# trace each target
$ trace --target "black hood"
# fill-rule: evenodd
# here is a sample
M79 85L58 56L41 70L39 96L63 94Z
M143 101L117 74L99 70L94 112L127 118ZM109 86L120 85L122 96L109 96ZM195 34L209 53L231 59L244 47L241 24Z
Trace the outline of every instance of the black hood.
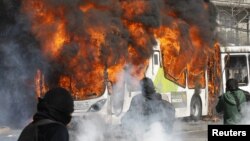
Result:
M155 92L155 88L153 82L150 78L144 77L140 82L142 89L142 94L146 97L151 99L152 95L154 95L156 91Z
M238 90L238 81L235 79L228 79L226 83L226 91L233 91Z
M54 88L56 89L52 89L45 94L44 98L39 98L39 101L37 107L37 112L34 117L34 120L38 120L46 118L55 120L61 122L66 125L70 122L71 118L71 113L73 112L74 108L73 104L73 100L70 93L66 90L62 88Z

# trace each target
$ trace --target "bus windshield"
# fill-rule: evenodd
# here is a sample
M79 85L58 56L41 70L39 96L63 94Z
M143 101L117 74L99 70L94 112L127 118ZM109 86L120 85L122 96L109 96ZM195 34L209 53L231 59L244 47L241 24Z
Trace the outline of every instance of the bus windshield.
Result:
M226 75L226 80L231 79L229 78L234 78L238 80L239 85L242 86L247 85L248 81L248 79L247 60L245 55L236 55L232 56L227 55L224 60L226 65L225 71Z

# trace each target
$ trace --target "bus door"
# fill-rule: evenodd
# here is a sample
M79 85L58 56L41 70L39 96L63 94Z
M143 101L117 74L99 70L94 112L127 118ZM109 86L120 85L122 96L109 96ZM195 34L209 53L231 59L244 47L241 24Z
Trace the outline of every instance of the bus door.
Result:
M249 81L249 55L246 53L233 53L225 55L224 60L223 59L225 66L223 76L223 92L225 92L226 86L226 81L229 79L233 78L237 80L238 80L239 89L240 88L243 90L248 91L250 90Z

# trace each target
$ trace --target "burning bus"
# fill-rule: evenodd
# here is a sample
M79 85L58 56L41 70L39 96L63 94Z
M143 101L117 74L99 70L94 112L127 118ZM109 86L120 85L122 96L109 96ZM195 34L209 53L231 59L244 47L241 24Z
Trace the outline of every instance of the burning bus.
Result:
M213 110L208 108L211 104L208 98L219 93L219 81L214 79L221 77L220 60L220 49L218 44L215 45L216 51L207 62L207 68L198 73L194 80L187 70L183 71L178 77L173 77L166 69L164 65L164 53L160 50L160 43L155 46L151 57L142 64L135 66L130 66L128 65L123 68L124 72L119 75L121 79L116 84L109 79L108 70L103 72L104 81L100 82L102 86L102 91L99 93L91 92L83 97L79 97L78 95L73 93L75 107L74 116L83 116L89 113L97 113L101 115L106 119L110 119L114 122L120 122L121 117L128 111L132 98L142 92L138 84L139 79L145 76L151 78L154 82L157 92L161 93L164 100L171 102L174 106L176 110L176 117L190 117L194 120L199 120L202 116L206 116ZM44 76L40 70L38 70L36 80L37 95L40 96L46 91ZM72 85L71 81L67 87Z
M89 112L105 113L115 118L119 118L128 108L132 97L140 92L136 82L146 76L153 80L158 92L162 93L164 99L169 101L175 105L177 117L185 117L189 116L196 120L202 116L211 114L213 108L210 108L219 89L218 79L220 75L218 48L216 37L216 11L212 3L206 0L191 1L161 0L136 0L76 1L23 0L21 10L22 14L26 15L30 25L29 30L39 43L38 49L44 61L41 66L37 68L35 79L36 96L42 96L49 89L56 86L62 86L70 91L75 100L75 115L80 115ZM114 84L113 94L109 95L108 84Z
M186 1L168 0L107 0L103 1L93 0L65 0L61 1L53 0L21 0L17 7L10 4L14 1L4 1L8 6L3 8L15 10L15 14L10 10L6 16L11 16L10 24L13 29L6 28L6 37L1 40L2 45L1 52L4 58L1 64L4 71L1 75L10 74L12 80L6 75L2 81L8 85L16 84L12 87L18 87L32 92L35 84L36 97L40 97L49 89L56 86L62 86L70 91L75 100L75 115L81 115L91 112L100 113L118 120L128 108L132 97L140 92L140 88L136 84L142 77L147 76L153 80L158 92L162 94L164 99L169 101L176 107L176 117L191 117L196 120L205 115L213 115L213 109L217 96L224 91L226 79L233 77L239 78L240 87L245 90L249 89L249 59L247 47L232 47L227 49L219 46L216 35L216 8L207 0ZM15 93L26 100L25 96L20 95L20 89L14 92L8 90L4 93L9 96ZM25 113L27 109L16 106L18 111ZM12 45L15 40L20 46ZM110 83L114 89L110 90ZM35 73L35 82L32 81ZM31 100L35 101L32 94ZM14 117L19 117L13 112ZM18 68L17 71L9 72ZM25 67L19 66L23 63ZM22 76L19 80L17 76Z

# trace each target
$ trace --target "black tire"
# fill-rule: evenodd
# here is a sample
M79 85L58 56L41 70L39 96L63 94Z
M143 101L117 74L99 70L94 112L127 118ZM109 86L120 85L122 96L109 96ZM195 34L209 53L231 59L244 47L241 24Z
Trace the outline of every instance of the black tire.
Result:
M201 119L202 113L202 105L200 97L196 95L194 95L191 101L190 110L190 116L191 120L197 121Z

